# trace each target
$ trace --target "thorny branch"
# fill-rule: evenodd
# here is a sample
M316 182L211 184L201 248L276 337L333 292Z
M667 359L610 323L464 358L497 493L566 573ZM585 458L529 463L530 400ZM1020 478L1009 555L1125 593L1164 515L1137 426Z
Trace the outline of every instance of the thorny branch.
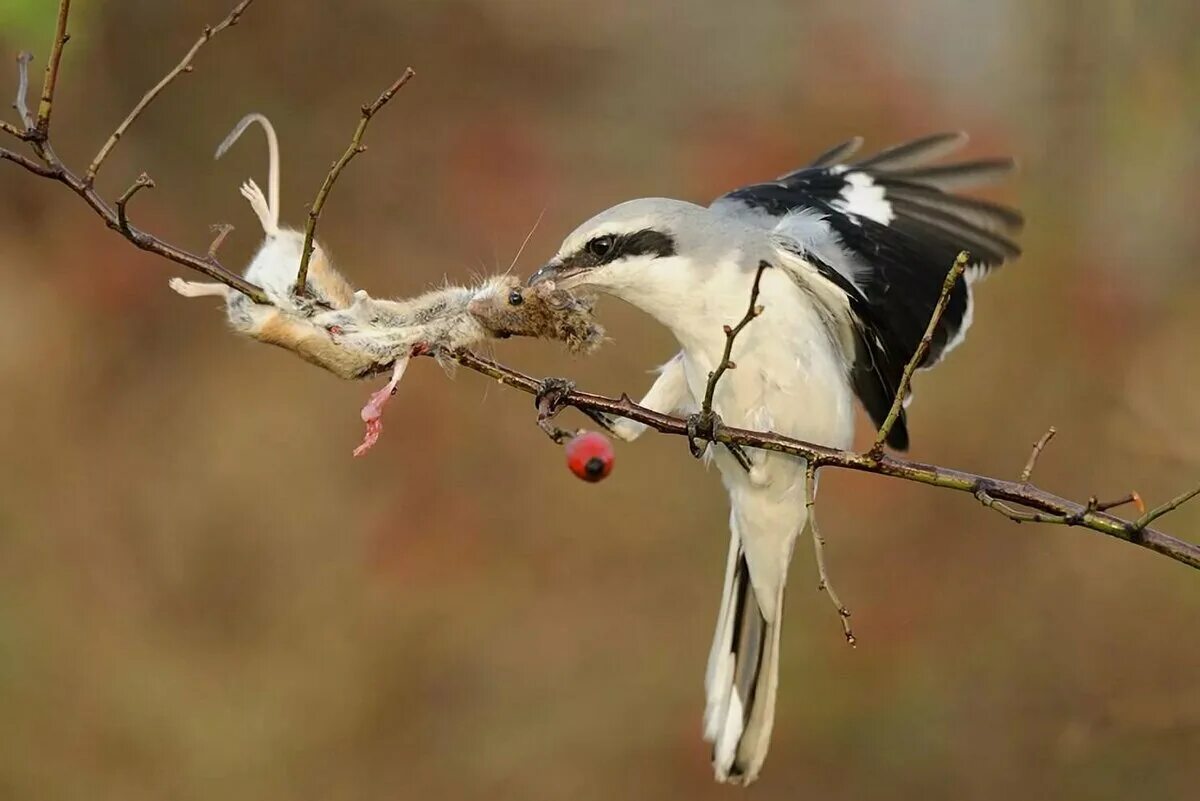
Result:
M372 118L415 74L414 70L410 67L372 103L361 107L361 117L347 149L337 161L333 163L308 213L301 259L297 274L294 292L302 297L305 293L309 263L314 247L314 237L318 220L331 189L341 172L354 157L367 149L361 144L366 129Z
M987 498L1019 504L1040 513L1062 519L1045 521L1086 528L1143 547L1200 570L1200 545L1183 541L1147 526L1150 521L1130 521L1055 495L1032 485L894 457L885 453L879 457L812 444L772 432L761 432L720 425L714 433L711 441L789 454L809 461L815 468L832 467L896 478L972 494L982 491ZM688 436L688 420L641 407L627 397L615 398L576 390L566 393L561 400L563 406L640 422L661 433ZM512 388L536 395L543 381L468 351L453 354L458 363ZM1200 492L1198 488L1173 500L1174 508Z
M1032 455L1019 481L1011 481L894 457L881 450L887 431L882 429L876 446L864 454L804 442L772 432L759 432L726 426L714 420L711 431L701 432L706 440L736 449L754 448L792 455L807 461L806 470L813 478L821 467L848 469L969 493L985 505L1018 522L1041 522L1081 527L1143 547L1195 568L1200 568L1200 545L1185 542L1150 527L1151 523L1200 494L1199 485L1130 521L1111 514L1107 510L1131 501L1143 510L1138 494L1105 504L1091 498L1086 505L1056 496L1029 483L1040 447ZM51 149L47 135L70 1L60 0L59 22L37 121L31 119L26 103L28 54L18 57L18 94L15 102L22 128L3 122L0 129L30 146L38 160L0 147L0 159L13 162L35 175L62 183L83 199L106 223L134 245L206 275L241 292L260 303L269 302L262 290L216 264L215 255L221 236L212 243L207 256L197 256L129 225L123 208L138 190L149 186L149 179L136 181L119 200L120 211L116 211L93 190L92 182L68 169ZM642 423L661 433L689 437L698 436L694 421L652 411L635 403L626 395L616 398L566 388L557 402L576 408L594 418L621 417ZM537 396L544 382L466 350L451 355L459 364L517 390ZM962 253L949 275L918 354L908 365L889 418L898 416L912 371L920 361L952 287L966 264ZM340 163L342 167L360 150L362 133L371 116L412 76L410 70L364 112L352 144ZM317 215L329 191L325 184L313 208ZM756 278L750 312L755 312L761 267ZM728 370L733 337L729 337L724 362ZM325 183L331 185L340 169L336 165ZM238 14L250 3L246 0L234 8ZM317 216L312 216L307 233L311 235ZM1047 434L1039 443L1043 449L1049 438ZM845 609L831 592L836 607Z

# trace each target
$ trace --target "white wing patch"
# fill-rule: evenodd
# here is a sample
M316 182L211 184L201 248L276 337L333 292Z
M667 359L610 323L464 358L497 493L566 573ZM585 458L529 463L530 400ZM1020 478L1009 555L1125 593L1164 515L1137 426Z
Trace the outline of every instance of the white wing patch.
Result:
M886 199L884 187L877 186L871 176L863 172L852 171L845 174L844 179L846 184L839 193L841 199L831 201L831 205L849 214L862 216L887 226L895 217L891 203Z

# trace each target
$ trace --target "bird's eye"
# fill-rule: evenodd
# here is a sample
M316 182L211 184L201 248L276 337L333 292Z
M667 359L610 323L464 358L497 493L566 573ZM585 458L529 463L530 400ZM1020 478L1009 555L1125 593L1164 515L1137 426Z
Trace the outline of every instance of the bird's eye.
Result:
M512 306L518 306L522 304L524 299L522 293L517 289L513 289L508 296L508 303Z
M594 238L587 243L586 247L588 252L594 257L601 260L610 256L615 246L615 236L607 235Z

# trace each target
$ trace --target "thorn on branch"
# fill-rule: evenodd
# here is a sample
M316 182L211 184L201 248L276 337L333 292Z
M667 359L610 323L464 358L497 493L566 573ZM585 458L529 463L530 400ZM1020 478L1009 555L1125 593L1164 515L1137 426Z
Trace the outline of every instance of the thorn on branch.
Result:
M308 214L300 263L298 268L294 291L299 296L306 295L307 276L309 265L314 247L315 230L324 205L333 185L342 171L355 155L366 150L361 141L373 116L416 74L411 66L371 104L360 107L361 117L349 145L341 157L333 163L321 186Z
M904 401L908 394L913 373L923 361L929 350L933 336L944 312L953 288L963 274L970 259L968 251L961 251L956 258L943 283L939 297L936 303L925 331L914 353L904 369L890 409L883 423L880 427L874 443L868 452L868 456L877 460L882 456L884 447L891 430L902 412Z
M1019 481L1023 484L1028 482L1036 466L1038 460L1043 450L1057 432L1055 427L1051 426L1036 443L1034 443L1032 451L1020 475Z
M856 647L857 641L849 622L851 614L839 598L829 578L824 557L824 541L817 524L815 512L815 492L817 467L810 461L806 468L806 494L807 522L812 537L815 560L818 572L818 590L826 592L838 615L846 641L852 647Z
M1130 534L1137 534L1143 531L1150 523L1181 506L1200 494L1200 484L1153 509L1143 514L1131 524Z
M103 164L127 130L164 89L182 73L191 72L193 68L191 63L200 49L217 33L233 25L244 11L255 0L242 0L221 22L214 26L206 26L203 33L179 63L148 91L108 138L92 160L84 175L85 185L91 186Z
M143 171L132 185L120 196L116 202L117 217L120 230L129 237L133 233L129 225L126 209L128 202L142 189L154 188L155 182Z
M1146 510L1144 502L1136 491L1134 491L1114 501L1102 502L1097 501L1094 505L1095 511L1108 511L1126 504L1132 503L1138 510L1140 514L1145 514ZM1095 500L1094 498L1089 500Z

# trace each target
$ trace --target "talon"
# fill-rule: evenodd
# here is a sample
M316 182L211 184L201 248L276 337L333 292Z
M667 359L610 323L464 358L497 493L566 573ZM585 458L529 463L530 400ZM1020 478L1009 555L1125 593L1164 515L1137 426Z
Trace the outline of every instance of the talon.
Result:
M715 434L721 423L720 416L710 410L706 412L702 411L691 415L687 419L687 439L689 450L694 458L701 458L707 449L709 442L715 441ZM705 440L702 444L696 440Z
M583 412L598 425L610 434L615 434L615 427L617 420L606 413L587 410Z
M534 398L539 414L539 420L551 419L564 407L566 398L575 389L575 383L567 379L553 377L544 379Z
M571 437L573 433L556 427L549 422L564 408L567 396L574 390L575 384L571 380L560 378L545 378L535 396L535 403L537 410L537 424L554 442L560 444L565 440Z
M753 476L754 472L754 467L753 463L748 455L740 445L733 443L727 443L725 446L734 458L745 471Z

